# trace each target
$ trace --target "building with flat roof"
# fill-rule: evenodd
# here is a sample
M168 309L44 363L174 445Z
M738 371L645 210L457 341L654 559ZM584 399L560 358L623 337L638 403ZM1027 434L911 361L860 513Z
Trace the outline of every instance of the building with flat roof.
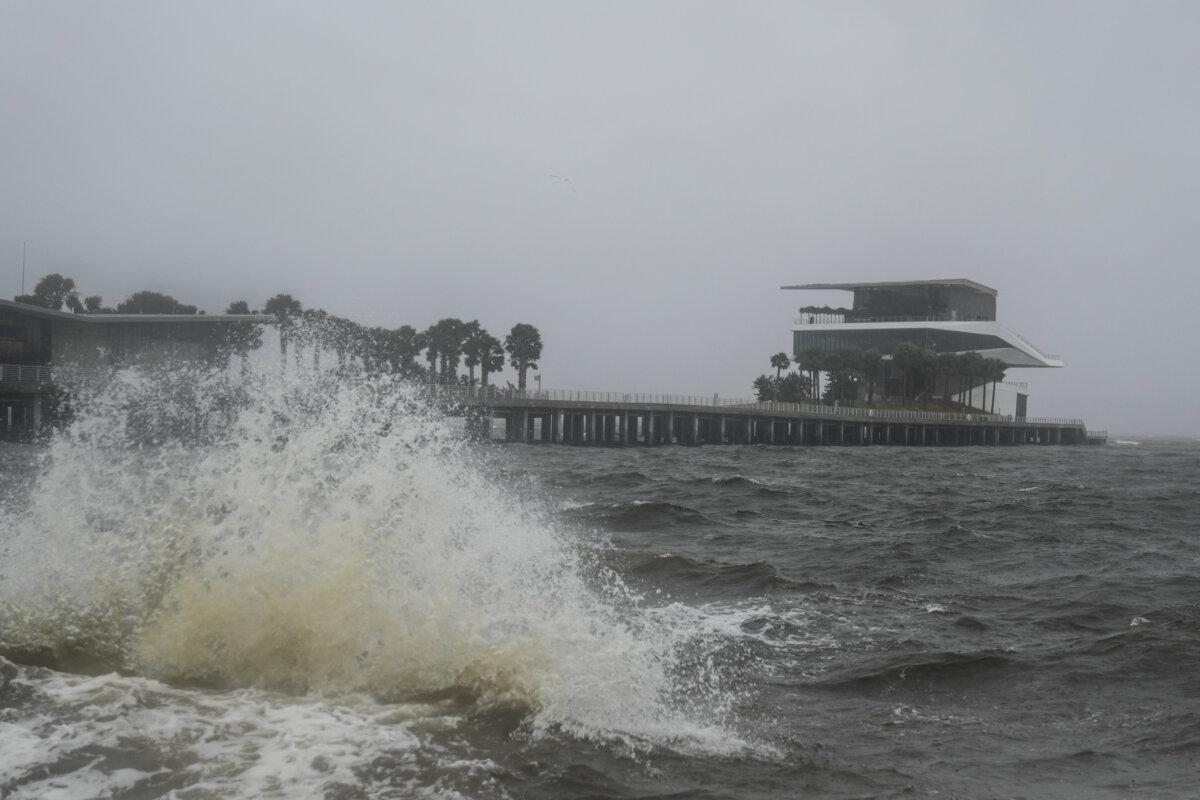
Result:
M903 281L799 284L780 287L785 290L816 291L842 290L854 294L851 307L803 306L793 326L793 353L797 355L809 351L833 352L852 348L875 349L889 360L905 342L940 353L976 352L985 357L998 359L1009 367L1057 368L1065 366L1060 356L1046 352L996 320L996 289L962 278ZM1006 383L993 386L1006 395L997 411L1025 416L1027 392L1023 383Z
M230 353L231 334L246 327L274 323L275 317L262 315L154 314L78 314L0 299L0 435L12 433L16 428L40 428L44 397L56 383L55 376L75 371L167 360L209 361Z

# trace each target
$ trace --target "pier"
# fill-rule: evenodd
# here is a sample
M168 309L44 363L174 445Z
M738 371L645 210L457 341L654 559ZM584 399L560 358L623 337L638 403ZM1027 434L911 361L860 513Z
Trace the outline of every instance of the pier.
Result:
M1069 445L1104 444L1103 432L1089 432L1081 419L1020 417L829 406L817 403L768 403L712 397L568 391L528 391L438 386L430 389L451 412L467 416L469 432L482 439L494 439L494 419L504 420L504 441L585 446L740 445L811 446L960 446Z

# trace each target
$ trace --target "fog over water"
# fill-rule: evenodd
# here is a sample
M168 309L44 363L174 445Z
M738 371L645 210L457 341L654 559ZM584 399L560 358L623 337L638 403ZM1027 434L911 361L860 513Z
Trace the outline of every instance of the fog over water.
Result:
M369 324L425 326L442 316L476 317L495 331L520 320L539 325L546 343L542 369L545 387L744 394L771 352L789 348L794 309L809 298L777 290L781 283L964 276L998 288L1000 321L1068 361L1065 371L1012 371L1032 384L1031 414L1072 415L1119 432L1196 435L1200 427L1184 400L1200 393L1195 361L1200 158L1197 148L1200 7L1187 3L989 4L440 3L12 4L0 8L0 291L18 293L22 241L29 241L29 279L59 270L111 303L143 287L164 291L214 312L240 297L256 303L279 291ZM849 295L813 296L812 302L845 302Z

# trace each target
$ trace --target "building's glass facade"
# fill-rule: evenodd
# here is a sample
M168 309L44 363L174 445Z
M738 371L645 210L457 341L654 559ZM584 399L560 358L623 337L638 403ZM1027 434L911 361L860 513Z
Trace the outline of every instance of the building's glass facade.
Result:
M794 353L799 354L811 350L830 352L856 347L864 350L875 349L884 355L894 355L899 345L908 342L923 348L943 352L958 352L995 349L1011 347L1010 343L994 335L949 330L922 328L904 328L900 329L889 329L821 331L801 330L794 331Z

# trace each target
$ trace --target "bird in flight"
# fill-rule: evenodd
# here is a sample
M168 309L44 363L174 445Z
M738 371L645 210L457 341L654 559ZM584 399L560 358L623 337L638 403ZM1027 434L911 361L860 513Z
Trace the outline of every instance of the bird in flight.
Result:
M573 192L577 194L577 191L573 183L569 177L555 174L549 174L546 176L563 182L571 188Z

